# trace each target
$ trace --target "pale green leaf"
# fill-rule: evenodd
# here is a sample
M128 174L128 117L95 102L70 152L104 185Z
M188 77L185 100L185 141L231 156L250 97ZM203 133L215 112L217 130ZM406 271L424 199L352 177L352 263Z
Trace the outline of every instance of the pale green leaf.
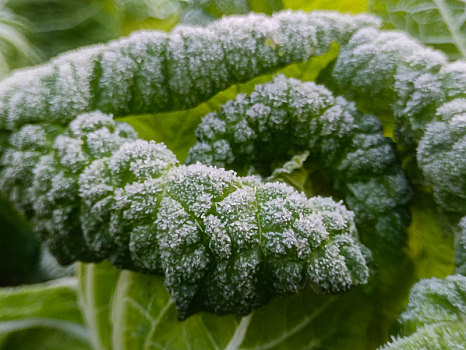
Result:
M0 350L14 349L81 350L86 350L90 349L88 332L83 322L76 298L77 280L69 278L54 281L54 282L18 287L0 289Z
M442 278L453 273L454 269L453 254L454 256L454 236L448 219L444 214L440 212L433 199L431 194L427 193L419 186L417 186L413 203L411 207L412 219L412 223L408 229L409 237L409 254L414 263L416 271L416 275L420 278L426 278L435 277Z
M414 37L418 39L423 43L444 51L450 58L455 59L461 57L466 57L466 1L462 0L403 0L399 1L393 0L371 0L369 6L370 10L379 15L389 24L393 26L397 29L404 30Z
M267 305L244 317L233 315L219 316L207 313L198 313L181 322L177 320L177 310L164 285L162 276L151 276L128 271L120 271L106 263L94 265L81 264L80 271L81 298L85 310L99 310L99 317L94 316L92 338L97 350L109 349L120 350L140 349L144 350L161 349L179 350L190 349L238 350L279 349L357 349L374 348L388 339L388 329L401 310L404 298L409 287L409 267L405 264L400 264L390 283L385 282L383 288L356 288L349 292L333 296L318 295L309 289L304 289L301 293L277 298ZM92 287L88 288L87 283L91 283ZM380 307L382 301L385 308Z
M99 265L97 270L96 265L90 264L78 264L77 272L79 284L79 294L83 315L86 321L92 339L93 345L96 350L111 349L111 325L110 314L111 302L118 274L118 270L112 267L107 261Z
M343 12L358 13L366 11L367 5L367 0L358 0L352 1L338 0L334 1L328 0L283 0L283 4L284 8L296 10L303 10L308 11L325 9L326 10L335 10Z

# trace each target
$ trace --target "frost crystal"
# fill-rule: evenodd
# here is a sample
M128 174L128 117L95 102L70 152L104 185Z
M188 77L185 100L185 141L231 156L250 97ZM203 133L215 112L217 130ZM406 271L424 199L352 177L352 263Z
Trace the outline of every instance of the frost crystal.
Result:
M397 159L393 142L382 136L382 126L375 116L360 114L353 104L340 97L335 99L328 90L311 82L305 83L279 76L272 82L256 86L255 91L248 96L242 95L224 105L218 112L209 114L202 120L197 132L199 142L190 150L187 162L201 161L219 166L246 171L252 165L262 173L268 174L273 170L266 167L278 160L286 161L291 152L310 151L308 159L318 165L342 196L349 208L356 212L356 221L370 228L368 234L376 234L378 239L392 247L395 242L402 243L405 226L409 223L406 213L411 191L406 177ZM282 211L267 213L267 208L263 207L262 225L273 230L278 225L291 219L292 215L279 195L275 200L273 207L283 207ZM401 224L393 228L391 222L394 217ZM223 153L226 148L232 153L227 159ZM267 192L266 196L276 196Z
M117 267L164 275L166 285L178 307L180 319L200 310L245 314L269 301L275 294L295 292L309 284L321 292L338 292L368 281L366 258L360 258L364 249L354 232L353 216L339 203L320 198L309 200L283 184L263 184L256 178L240 178L235 173L199 164L180 166L174 155L162 144L140 140L128 124L113 122L113 116L185 109L195 106L233 84L325 52L333 42L345 44L358 29L379 24L374 18L367 16L347 16L324 12L306 13L281 12L271 17L256 14L226 18L202 28L180 26L171 33L141 32L124 39L64 54L42 66L17 72L0 83L0 129L11 134L7 148L1 150L0 188L34 221L38 233L61 263L109 260ZM335 102L326 90L310 84L301 92L299 83L282 79L260 91L255 102L238 111L250 98L242 95L223 110L225 118L219 121L214 114L198 135L206 140L196 151L201 158L215 164L236 162L236 149L250 154L260 138L272 140L274 133L285 132L290 124L288 89L296 89L307 103L292 101L290 110L319 114ZM329 123L337 120L338 127L326 134L329 144L351 130L351 117L337 114L327 115ZM237 146L220 137L229 130L235 120ZM357 173L355 161L348 165L348 173ZM314 132L319 133L321 125L311 125ZM308 94L316 89L321 95Z

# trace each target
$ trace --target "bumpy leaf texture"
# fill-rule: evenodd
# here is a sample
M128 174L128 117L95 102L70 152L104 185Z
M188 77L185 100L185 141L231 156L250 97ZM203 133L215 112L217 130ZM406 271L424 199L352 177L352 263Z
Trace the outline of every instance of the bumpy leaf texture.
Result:
M267 302L272 295L295 292L310 284L322 292L337 292L367 281L366 250L358 241L352 213L330 199L316 197L309 200L284 184L263 184L253 178L238 178L234 173L201 165L178 166L175 156L163 145L135 139L126 124L115 124L110 116L95 112L81 115L71 122L69 129L57 137L48 154L42 156L33 171L34 179L28 194L33 200L34 220L39 233L60 260L66 262L74 260L97 261L108 258L118 267L165 275L165 283L177 305L181 319L199 310L210 310L218 313L235 312L243 314ZM15 137L25 139L39 134L25 126Z
M423 46L403 33L377 30L368 28L361 30L352 37L348 44L343 46L331 73L334 85L343 94L358 101L373 101L364 104L363 109L373 112L387 111L395 116L395 134L401 145L412 151L425 178L416 180L431 186L438 204L448 211L466 213L466 169L464 159L466 144L466 98L466 63L460 60L450 64L443 54Z
M434 278L418 282L412 289L408 306L398 319L402 327L404 337L397 338L382 348L389 350L407 349L431 349L435 350L450 349L463 349L466 342L466 277L459 275L450 275L443 280Z
M364 15L351 17L329 12L300 13L280 12L271 17L256 15L225 18L204 28L180 26L169 34L157 32L141 32L124 39L106 45L90 47L63 55L43 66L18 72L2 83L0 88L1 104L0 128L12 130L27 123L44 121L62 124L70 122L78 114L95 110L112 113L116 116L148 112L186 109L196 105L229 86L294 62L306 60L312 56L325 53L332 42L346 42L355 31L362 27L378 25L378 20Z
M325 52L333 41L344 42L360 27L378 24L368 16L351 17L328 13L309 14L285 12L270 18L258 15L224 19L205 28L180 27L170 34L143 32L105 46L97 46L66 54L41 67L18 72L0 85L0 126L9 132L7 146L3 150L0 185L12 201L32 219L39 234L48 244L53 254L63 263L74 261L99 261L108 257L116 266L165 276L165 283L177 305L180 319L200 310L245 314L265 303L274 295L299 291L308 283L320 292L337 292L368 281L367 250L359 242L351 212L332 200L318 197L309 200L284 184L263 184L254 178L239 178L234 173L201 165L178 166L175 156L161 144L137 140L134 131L126 124L118 123L100 111L122 114L184 109L198 104L228 86L290 63Z
M240 95L234 100L228 102L217 112L208 114L203 120L196 132L199 141L190 151L187 162L200 162L237 170L248 169L252 166L260 173L271 174L270 166L277 161L289 159L291 155L305 151L309 152L307 160L316 163L314 167L322 172L339 195L356 215L356 221L362 230L370 236L369 240L378 242L377 248L383 251L400 247L404 241L405 228L409 223L409 212L407 206L411 196L411 189L395 152L395 147L391 139L382 137L382 125L376 117L358 112L354 104L332 94L329 90L312 82L305 83L280 76L270 83L256 86L255 91L248 96Z

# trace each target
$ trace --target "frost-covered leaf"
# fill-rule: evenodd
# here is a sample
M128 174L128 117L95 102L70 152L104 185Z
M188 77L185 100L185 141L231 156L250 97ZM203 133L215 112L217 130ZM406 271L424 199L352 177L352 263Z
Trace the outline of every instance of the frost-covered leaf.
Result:
M384 255L387 249L394 251L403 244L409 217L407 206L410 198L410 185L402 169L391 140L383 137L381 124L374 116L364 115L355 109L354 104L340 97L336 97L322 85L278 76L271 82L258 85L250 95L240 95L235 99L227 102L220 109L205 116L196 131L198 141L191 149L187 159L188 163L200 162L236 170L243 174L253 169L262 176L273 176L274 166L288 160L294 153L309 152L307 161L315 163L311 166L322 175L328 185L325 193L336 193L356 215L356 219L360 232L372 249L379 249Z
M462 0L415 0L417 1L405 0L398 1L392 0L369 0L369 9L376 14L380 16L390 25L398 29L405 31L425 44L432 46L443 51L452 59L456 59L460 57L466 58L466 3Z
M422 280L413 287L410 294L409 304L399 318L399 322L402 328L402 336L394 339L381 349L392 350L428 349L437 350L458 350L463 349L466 342L466 277L459 275L451 275L442 280L434 278Z
M363 110L377 114L382 113L394 116L396 141L408 156L414 158L419 169L410 172L415 182L432 186L437 204L449 211L462 213L465 207L465 184L466 172L462 156L466 143L464 138L466 121L464 112L466 108L466 62L461 60L449 64L444 54L424 46L401 32L362 29L352 37L348 44L340 49L340 53L331 71L332 79L328 79L330 71L324 72L322 78L332 89L356 101Z
M211 311L219 314L234 313L243 315L265 304L276 295L298 292L308 285L323 293L337 293L367 282L369 277L368 263L370 254L358 239L352 212L330 198L316 197L308 198L284 184L262 183L257 179L238 177L234 172L198 164L180 166L173 153L162 144L135 139L135 133L128 125L113 121L111 117L100 112L81 114L70 123L32 170L32 187L27 189L37 230L52 252L64 264L76 261L100 261L107 258L117 267L164 276L166 285L182 319L200 311ZM27 127L12 135L13 153L23 154L47 146L47 138L40 127ZM24 180L15 178L17 164L10 163L5 172L4 183L11 186Z
M463 217L458 225L456 230L455 249L455 273L462 274L460 275L466 276L466 217Z

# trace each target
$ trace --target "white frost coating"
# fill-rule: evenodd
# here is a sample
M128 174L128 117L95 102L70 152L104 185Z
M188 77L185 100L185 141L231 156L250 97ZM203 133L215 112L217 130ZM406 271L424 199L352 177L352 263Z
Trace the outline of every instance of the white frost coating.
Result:
M79 170L88 163L89 160L87 155L82 150L84 144L83 140L60 135L56 139L54 145L55 150L56 149L61 164L72 172L75 172Z
M437 109L437 117L442 121L448 121L452 119L455 115L462 114L466 113L466 98L458 98L444 104Z
M99 53L102 51L103 46L97 46L80 50L64 55L53 61L54 71L54 92L50 99L50 111L51 119L59 123L66 123L73 119L75 116L91 109L92 98L91 83L94 70Z
M201 139L207 138L208 139L214 138L217 135L223 134L226 130L226 123L218 118L217 119L215 113L209 113L203 117L203 120L206 120L206 122L202 123L195 132L196 136Z
M324 288L327 290L336 290L349 288L348 287L352 284L351 275L345 260L344 256L340 255L340 248L338 243L332 242L326 245L321 253L312 259L307 269L307 273L311 281L316 285Z
M97 100L95 104L98 110L113 112L118 115L122 115L130 113L130 102L131 102L134 77L139 74L137 63L130 57L126 56L121 53L119 45L114 48L111 45L107 50L103 52L100 58L101 75L98 82L97 93Z
M465 160L466 148L466 99L456 99L445 104L437 110L437 114L439 121L434 121L427 126L425 133L419 144L417 151L417 159L427 181L433 185L434 194L437 202L447 209L461 212L466 210L466 164Z
M260 230L256 214L257 212L257 206L255 193L255 189L250 187L246 187L238 189L224 198L223 200L217 203L216 207L218 215L225 227L225 232L236 244L231 248L235 253L249 249L260 243Z
M38 69L31 70L29 78L24 72L0 85L0 109L7 118L0 118L0 126L13 129L30 122L51 121L65 126L46 125L53 132L40 160L29 173L33 175L31 190L34 214L41 234L63 261L83 260L92 261L108 258L117 266L165 274L165 282L177 303L182 318L193 312L191 302L200 298L199 307L208 310L245 313L263 304L277 292L297 291L306 282L302 262L309 258L308 237L297 237L292 223L314 213L302 203L306 200L280 184L278 190L249 179L244 181L231 172L199 165L179 167L173 154L164 145L132 140L134 132L126 127L111 123L109 118L98 113L82 115L67 128L68 121L76 114L99 108L116 114L184 108L197 104L236 81L242 81L297 60L307 59L310 55L325 52L332 41L345 41L359 26L374 25L373 19L362 17L340 22L341 16L329 14L297 14L303 32L301 46L293 36L294 15L290 12L276 16L278 20L257 15L245 20L234 19L218 32L214 24L206 29L179 28L171 35L157 34L153 42L146 34L137 34L132 38L67 54ZM274 255L291 253L292 262L281 262L271 255L271 290L261 279L266 272L268 236ZM210 284L215 278L205 276L215 270L224 271L216 293L208 300ZM281 130L287 112L278 110L269 114L269 122ZM231 147L222 140L213 145L226 161L233 157ZM255 132L243 122L238 135L245 144L255 138ZM332 227L324 214L322 221L330 237L336 227L346 230L338 216ZM277 90L269 92L279 105L285 96ZM139 37L147 39L148 46L131 43ZM358 267L367 278L367 266L364 260ZM209 228L214 242L212 252L207 240ZM231 242L229 251L216 248L225 242ZM327 234L323 233L311 243L318 245ZM159 86L169 86L167 93L157 91ZM211 260L215 250L223 258ZM151 81L148 95L142 93ZM186 71L178 70L177 65L188 67ZM269 200L267 192L277 196ZM155 57L146 62L145 55ZM154 77L140 78L143 73ZM227 267L221 259L228 259Z
M155 106L152 108L157 108L164 107L162 102L167 100L169 95L169 90L165 83L164 68L165 70L166 60L164 51L168 41L168 37L163 33L144 31L131 34L127 39L120 40L121 46L120 51L125 55L133 59L138 66L138 73L134 78L134 87L139 93L138 97L132 96L138 100L133 101L133 105L136 110L144 106Z
M221 42L218 38L218 33L210 28L188 27L179 26L173 31L169 45L167 47L167 54L170 59L169 68L170 81L169 82L170 88L174 91L181 97L187 99L187 104L193 104L198 102L198 98L204 95L211 95L223 88L225 82L231 78L225 62L229 60L225 55Z
M0 84L0 127L12 130L25 123L50 120L66 125L75 115L97 109L117 115L182 109L189 108L198 104L234 83L241 82L293 62L305 60L314 55L319 55L327 51L332 42L345 43L358 28L379 25L378 20L365 15L347 16L329 12L302 13L289 11L275 14L271 17L255 14L239 17L224 18L204 28L179 26L170 34L146 31L134 34L128 38L67 53L42 66L16 72Z
M98 159L91 163L81 174L79 180L79 187L80 195L84 202L98 202L103 197L110 195L114 189L108 178L108 166L109 158L101 158L103 159Z
M196 224L188 213L184 209L182 205L177 201L167 196L163 198L160 204L160 209L157 215L157 219L156 223L157 227L157 236L159 245L162 250L167 249L172 249L181 255L186 247L193 244L198 243L201 238L200 234L198 231Z
M13 82L15 88L11 94L8 102L7 127L13 129L28 122L45 121L48 119L48 107L47 98L52 94L48 86L46 81L53 73L53 67L49 66L42 66L28 72L32 75L27 75L28 71L15 74L13 77L21 81Z
M233 171L226 171L212 167L207 167L200 164L197 164L187 167L183 165L173 169L166 175L166 189L174 199L186 203L189 207L192 214L196 217L203 218L207 212L212 206L214 201L218 201L229 188L235 174Z
M213 215L208 215L204 220L205 229L205 233L210 240L209 247L219 258L226 259L230 257L231 253L231 240L230 235L227 234L227 229L226 225L222 223L220 219Z
M268 45L268 39L272 43L274 39L273 34L278 32L278 21L275 20L271 21L264 15L251 13L247 15L239 17L233 16L224 18L219 21L212 24L211 28L218 36L220 40L226 60L225 64L228 66L228 70L230 74L230 78L241 81L256 75L266 67L278 66L278 56L273 45Z
M99 111L94 112L82 114L77 117L71 122L69 126L70 130L74 136L85 136L88 132L96 130L104 127L107 128L113 126L114 123L112 115L106 115Z
M152 141L148 143L140 140L139 140L123 144L119 150L113 154L109 164L109 169L115 173L129 172L129 176L134 176L135 179L142 180L148 177L157 177L161 175L170 167L178 163L174 155L164 144L156 143Z
M442 67L439 73L444 81L443 89L444 88L448 97L452 99L459 97L464 96L466 89L466 60L458 60Z
M26 125L10 136L10 144L15 148L20 150L33 149L40 149L48 146L48 142L46 132L42 126L38 125Z
M164 183L159 179L149 179L141 183L139 182L128 184L123 188L118 188L115 192L115 215L121 215L125 220L132 221L144 220L147 218L148 221L155 220L155 215L157 208L159 198L163 190Z

